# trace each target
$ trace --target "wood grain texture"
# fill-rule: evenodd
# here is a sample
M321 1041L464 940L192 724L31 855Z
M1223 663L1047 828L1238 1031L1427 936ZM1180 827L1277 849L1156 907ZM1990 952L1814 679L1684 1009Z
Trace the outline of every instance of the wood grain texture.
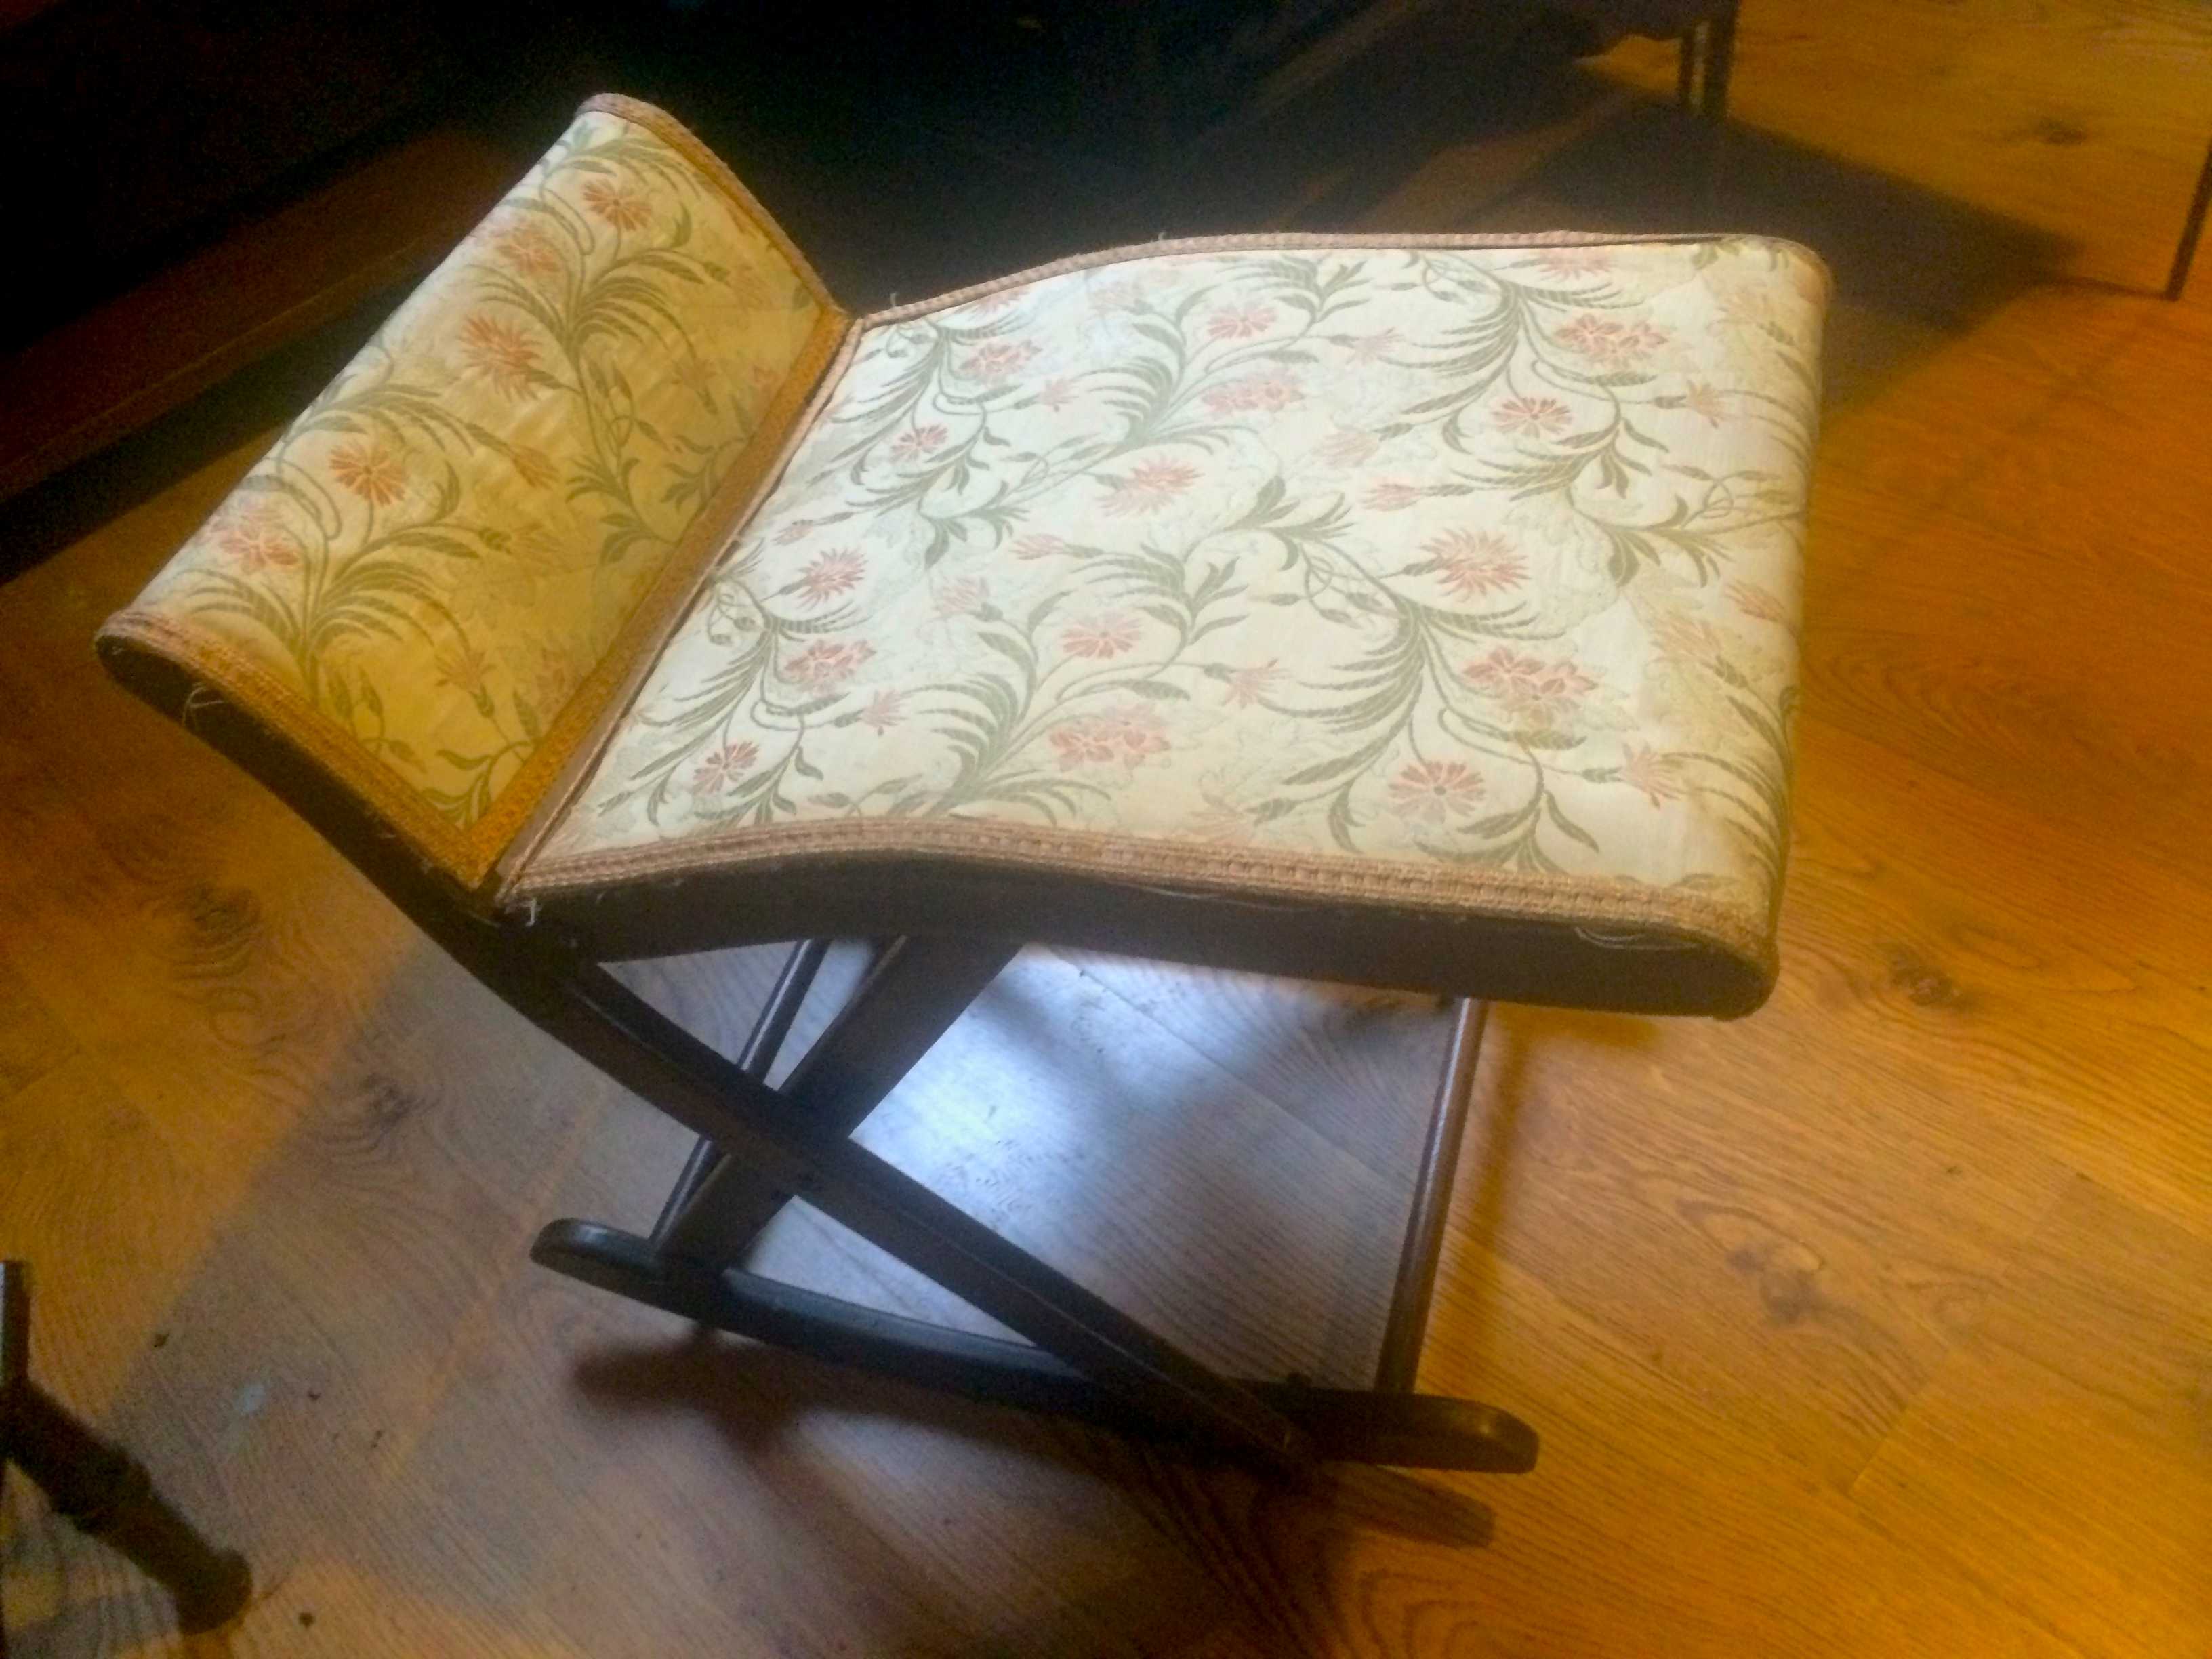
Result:
M2058 264L2069 273L2159 291L2212 127L2203 10L2187 0L2077 0L2036 7L2008 0L1855 0L1832 8L1776 4L1747 7L1741 26L1730 105L1740 123L1790 132L1823 150L2033 225L2069 242ZM1612 59L1621 79L1657 94L1672 86L1672 54L1648 43L1629 42Z
M143 1456L187 1511L253 1557L262 1599L220 1639L180 1644L156 1595L9 1483L0 1556L19 1650L56 1654L1311 1656L1987 1654L2201 1657L2212 1645L2212 877L2205 862L2206 476L2212 313L2051 277L2052 239L2156 264L2152 144L2180 171L2202 100L2163 56L2202 16L2160 4L2125 15L2068 0L2045 33L1992 5L1769 0L1745 18L1739 212L1832 251L1842 280L1809 577L1797 826L1774 1000L1729 1025L1503 1009L1492 1025L1440 1273L1423 1386L1491 1399L1540 1426L1544 1462L1516 1481L1340 1470L1305 1493L713 1338L530 1267L534 1228L564 1213L647 1225L689 1138L532 1032L434 951L277 804L100 680L88 640L252 460L253 444L175 482L0 591L0 1249L40 1263L40 1375ZM1443 1024L1423 1000L1032 950L866 1126L868 1142L970 1210L1222 1364L1349 1381L1370 1364ZM1668 119L1568 91L1518 150L1455 128L1309 157L1295 214L1375 212L1414 228L1649 218L1679 155L1636 157ZM766 1265L822 1288L987 1329L988 1322L798 1205L770 1231ZM624 969L643 993L727 1048L767 988L777 953L741 951ZM2069 108L2084 108L2080 143L2003 134ZM1474 200L1525 162L1520 194Z

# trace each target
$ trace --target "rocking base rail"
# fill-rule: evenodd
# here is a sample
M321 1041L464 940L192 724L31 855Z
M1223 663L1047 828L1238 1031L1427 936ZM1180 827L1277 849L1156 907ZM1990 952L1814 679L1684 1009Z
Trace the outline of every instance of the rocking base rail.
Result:
M968 1399L1080 1420L1133 1435L1183 1440L1159 1419L1043 1349L893 1315L732 1267L714 1273L657 1253L648 1239L588 1222L563 1219L543 1229L532 1249L533 1261L578 1280L698 1322L836 1364L854 1366ZM1528 1425L1492 1406L1437 1396L1319 1388L1298 1382L1238 1382L1304 1431L1319 1459L1467 1472L1522 1473L1534 1467L1539 1439Z

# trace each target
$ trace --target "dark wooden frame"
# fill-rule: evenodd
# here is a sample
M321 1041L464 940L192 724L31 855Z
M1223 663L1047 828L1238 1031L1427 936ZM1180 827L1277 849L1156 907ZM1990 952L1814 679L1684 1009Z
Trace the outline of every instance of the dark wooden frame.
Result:
M778 1088L763 1081L821 957L819 944L799 945L738 1060L726 1058L627 989L576 936L521 914L498 912L413 854L319 766L169 660L112 639L100 647L112 673L270 786L465 969L543 1030L701 1137L650 1237L577 1221L554 1222L536 1241L533 1259L572 1277L720 1328L974 1398L1116 1425L1295 1477L1321 1458L1508 1473L1533 1468L1538 1443L1528 1426L1495 1407L1411 1392L1481 1028L1480 1005L1463 1005L1413 1204L1376 1389L1349 1391L1231 1379L1215 1372L1069 1278L999 1236L850 1138L852 1131L1016 952L1020 941L963 936L902 938L881 948L861 986ZM873 1311L750 1274L744 1258L761 1228L796 1195L1028 1340L994 1341Z
M157 1492L146 1468L127 1453L97 1436L29 1378L31 1299L28 1267L21 1261L0 1261L0 1482L12 1462L46 1492L55 1510L80 1530L110 1545L165 1588L173 1601L179 1630L190 1633L213 1630L230 1621L252 1598L251 1571L242 1555L209 1544ZM0 1659L6 1659L8 1642L4 1609L0 1609Z

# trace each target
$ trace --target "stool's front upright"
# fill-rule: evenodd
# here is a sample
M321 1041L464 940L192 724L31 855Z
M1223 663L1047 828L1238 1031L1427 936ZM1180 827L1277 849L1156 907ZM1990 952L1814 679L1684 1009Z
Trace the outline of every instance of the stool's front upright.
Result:
M1769 990L1787 832L1796 620L1826 276L1801 248L1755 238L1235 238L1094 255L854 322L728 173L658 111L602 99L295 427L101 641L112 667L279 788L447 947L524 1012L703 1137L651 1237L557 1223L536 1254L566 1272L713 1324L982 1396L1171 1434L1285 1467L1318 1455L1455 1468L1528 1468L1534 1437L1503 1413L1410 1392L1480 1024L1480 1002L1462 1002L1374 1392L1223 1379L927 1193L846 1137L1026 939L1312 976L1650 1012L1742 1013ZM716 1055L622 989L600 963L768 939L885 939L863 988L778 1089L761 1083L822 955L801 945L741 1056ZM746 1273L746 1248L788 1195L810 1200L1030 1339L1011 1344L914 1324Z

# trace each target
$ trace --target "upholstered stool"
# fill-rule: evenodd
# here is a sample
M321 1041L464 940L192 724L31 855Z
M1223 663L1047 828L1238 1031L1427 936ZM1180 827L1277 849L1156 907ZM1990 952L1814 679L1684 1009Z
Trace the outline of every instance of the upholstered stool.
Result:
M1658 1013L1742 1014L1768 993L1786 842L1799 568L1826 276L1801 248L1753 237L1237 237L1102 252L854 321L732 176L658 111L599 99L100 638L112 671L270 783L454 955L522 1012L705 1138L650 1237L558 1223L537 1251L549 1265L698 1320L979 1395L1194 1439L1279 1467L1322 1455L1466 1468L1526 1468L1534 1437L1503 1413L1409 1393L1481 1014L1463 1003L1375 1393L1224 1379L952 1208L847 1137L1024 939L1443 993ZM602 963L770 939L888 939L860 992L779 1088L761 1082L821 954L801 945L743 1054L716 1054L621 988ZM1030 1340L995 1342L896 1319L748 1274L747 1246L788 1195L799 1194Z

